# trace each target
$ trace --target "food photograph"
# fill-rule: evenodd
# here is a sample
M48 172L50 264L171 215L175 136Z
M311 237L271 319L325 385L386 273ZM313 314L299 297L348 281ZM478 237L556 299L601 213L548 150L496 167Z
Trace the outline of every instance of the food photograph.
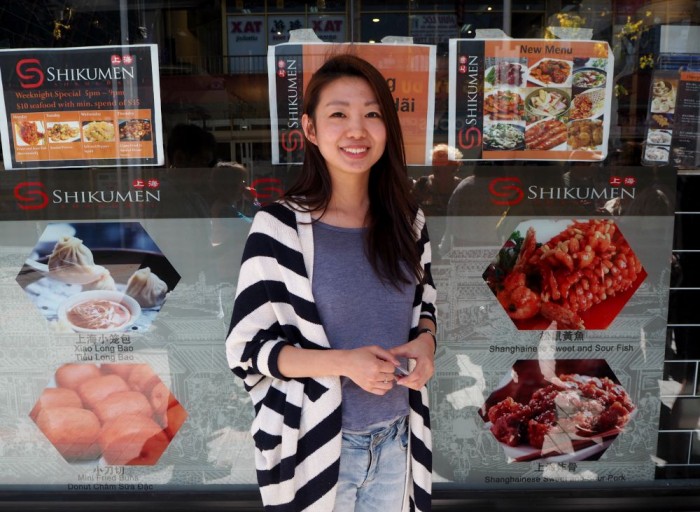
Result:
M650 108L650 112L655 113L669 114L675 112L676 88L675 81L664 79L655 79L652 84L652 95Z
M566 89L547 87L537 88L528 93L525 100L525 109L528 121L536 121L544 118L561 117L566 115L570 107L571 97L570 92Z
M493 293L496 299L518 330L579 330L608 328L647 275L641 263L614 222L606 218L583 220L559 219L534 219L519 224L482 276Z
M81 139L80 134L80 125L78 121L69 121L65 122L55 122L47 123L48 128L46 134L50 143L66 143L79 141Z
M571 86L573 64L571 61L551 58L546 58L540 60L529 68L528 77L528 81L541 86Z
M560 359L556 360L518 360L485 402L480 411L485 427L496 438L509 462L545 461L550 462L564 462L597 460L633 419L637 408L604 359Z
M568 127L567 148L574 150L597 150L604 144L604 128L603 121L599 119L584 119L582 120L573 120L568 123Z
M66 461L76 464L105 466L110 465L155 465L167 448L189 415L166 385L148 364L126 363L67 363L58 367L52 379L42 392L29 415L41 431Z
M588 89L604 87L606 83L606 73L602 69L592 68L581 68L575 70L572 77L572 87L580 89Z
M485 117L491 120L502 121L517 121L523 119L524 109L524 102L522 96L517 90L504 89L500 89L487 94L484 99L484 113Z
M644 152L644 160L648 162L660 164L666 164L669 160L669 148L665 146L647 145Z
M151 140L152 132L151 121L148 119L134 119L130 120L122 121L119 124L119 139L123 141L138 141Z
M15 135L16 133L15 141L20 146L39 146L44 144L45 140L44 124L40 121L21 121L15 123Z
M91 334L147 331L181 277L138 223L77 223L50 225L39 240L17 277L17 281L55 331Z
M90 121L83 124L83 140L87 142L111 142L115 141L115 128L114 123L107 121Z
M484 77L485 84L491 87L506 86L510 86L517 87L524 86L527 80L527 66L518 62L512 62L509 60L492 59L498 61L486 69Z
M566 146L568 130L565 123L557 119L544 119L528 126L525 132L525 143L528 150L565 150Z
M483 138L483 146L484 150L499 151L504 151L523 150L525 147L525 127L519 124L502 122L498 122L485 126Z
M574 95L569 115L570 120L583 119L594 119L603 115L605 111L605 89L592 89Z

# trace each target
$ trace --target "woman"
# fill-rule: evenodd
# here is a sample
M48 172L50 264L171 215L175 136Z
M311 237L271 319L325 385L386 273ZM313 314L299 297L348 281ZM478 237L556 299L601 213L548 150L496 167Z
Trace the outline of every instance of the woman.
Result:
M389 88L380 73L367 62L350 54L332 57L315 73L305 91L302 124L306 139L306 153L300 177L281 200L257 212L244 252L226 357L235 375L242 378L256 408L251 430L256 444L256 469L263 501L269 509L295 511L407 511L413 502L416 510L430 510L431 448L426 383L434 372L435 290L430 272L430 247L423 216L410 194L399 122ZM411 372L403 376L398 368L410 360Z

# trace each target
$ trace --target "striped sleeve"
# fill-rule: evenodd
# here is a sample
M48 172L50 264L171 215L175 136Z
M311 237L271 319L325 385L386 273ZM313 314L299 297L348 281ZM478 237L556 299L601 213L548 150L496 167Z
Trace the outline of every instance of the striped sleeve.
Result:
M306 317L309 322L315 323L317 314L310 297L292 296L288 283L305 279L305 269L302 254L293 246L296 235L293 213L278 204L257 212L244 248L229 334L226 341L226 350L229 366L236 375L244 380L246 386L251 387L263 376L286 379L279 371L277 362L280 351L287 344L300 344L299 330L295 325L295 315Z

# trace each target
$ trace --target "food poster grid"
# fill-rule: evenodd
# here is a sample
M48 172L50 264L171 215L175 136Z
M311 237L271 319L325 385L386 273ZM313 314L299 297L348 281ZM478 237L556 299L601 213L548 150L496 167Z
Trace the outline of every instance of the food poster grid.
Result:
M647 168L621 168L609 173L576 176L576 168L560 170L509 167L504 169L475 167L473 180L453 198L465 207L446 220L444 232L430 232L436 248L432 270L439 297L439 338L435 374L430 388L433 417L434 476L436 482L459 482L472 488L505 488L556 485L562 482L589 482L600 486L654 479L655 451L660 409L659 392L665 348L673 211L660 215L651 198L664 192L674 205L675 177L663 177L653 184ZM608 291L598 303L580 304L577 314L585 320L582 326L570 326L572 303L556 297L550 280L575 295L595 288L594 276L608 276L605 260L623 262L638 262L637 272L627 273L628 286ZM573 240L588 230L595 241L601 233L611 233L617 248L596 246L592 274L584 275L585 245L575 250ZM549 251L556 247L578 254L572 268ZM517 255L526 252L528 229L533 228L535 240L528 263L517 262ZM524 289L538 294L529 318L517 317L533 305ZM603 208L612 202L621 207L612 215ZM521 282L508 283L519 271L525 276ZM439 220L428 217L428 227L439 226ZM545 306L556 306L554 312L545 312ZM623 304L613 304L626 294Z
M164 160L157 47L153 45L120 46L17 50L0 50L0 113L2 120L0 127L5 169L14 169L111 166L126 163L133 165L162 165Z
M700 71L688 69L688 65L682 65L680 71L663 69L654 72L650 86L648 115L646 122L646 135L643 152L642 164L648 166L672 166L678 169L695 169L700 161L700 153L698 146L697 132L700 122L698 94L700 90Z
M436 47L429 45L314 43L305 44L286 43L268 47L268 77L272 139L272 164L302 164L304 139L301 123L303 92L312 75L323 63L329 55L350 51L373 64L384 76L391 91L402 129L407 165L430 165L433 139L435 88Z
M187 210L202 170L174 174L166 169L145 170L138 180L99 169L55 172L8 173L0 188L13 201L0 215L5 238L0 253L4 271L0 279L1 325L3 344L0 429L0 485L21 489L41 482L43 489L82 493L158 491L191 489L234 490L255 484L250 400L242 385L230 375L223 348L238 278L238 266L250 224L243 218L210 218L207 210ZM438 292L439 329L434 375L429 388L432 418L435 487L454 484L462 488L533 488L591 483L603 487L653 479L659 411L658 382L662 380L673 213L649 215L659 191L675 190L675 176L665 174L653 183L645 168L619 168L608 173L582 174L581 168L486 167L474 169L475 181L455 198L465 206L458 216L427 219L433 247L432 273ZM596 220L619 231L647 274L605 328L591 326L594 319L584 318L584 328L522 328L510 317L491 286L496 265L507 275L509 258L525 240L512 234L533 227L539 250L575 222L596 231ZM139 305L152 314L149 325L123 331L94 334L55 329L32 292L46 293L22 287L21 274L29 259L52 253L61 235L77 238L93 255L93 264L108 268L118 290L127 287L130 276L147 266L167 284L167 292L159 306ZM63 425L67 412L40 417L45 393L67 395L76 365L99 380L77 386L81 405L68 406L69 418L89 416L84 410L97 405L99 425L109 421L108 399L99 400L102 390L116 388L151 412L150 418L131 422L136 437L148 431L155 439L141 458L120 458L112 430L96 446L71 433L62 444L51 425ZM489 410L511 396L524 400L560 381L568 391L554 404L561 434L545 441L509 444L505 435L491 431ZM594 419L604 412L586 399L590 390L619 397L624 410L613 409L613 423L583 425L577 416L584 406ZM540 268L523 268L533 289L537 272L559 268L551 262ZM80 194L65 192L84 188L86 172L96 188ZM576 418L577 438L572 438L569 418ZM152 258L134 264L133 254ZM606 214L611 201L620 207ZM561 271L562 280L577 273ZM582 435L584 426L595 434Z
M528 160L597 161L606 158L611 113L614 58L607 43L603 41L533 40L473 40L451 39L449 43L449 144L462 153L461 160Z

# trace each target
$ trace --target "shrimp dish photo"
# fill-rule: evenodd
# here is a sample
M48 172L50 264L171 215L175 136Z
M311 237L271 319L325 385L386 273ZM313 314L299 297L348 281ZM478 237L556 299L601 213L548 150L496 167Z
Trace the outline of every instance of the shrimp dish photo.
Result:
M613 221L605 219L592 219L583 221L573 221L561 232L543 244L537 243L535 226L529 226L524 237L516 230L483 276L502 307L518 328L522 330L552 328L563 330L581 330L589 328L606 328L646 276L642 265Z

